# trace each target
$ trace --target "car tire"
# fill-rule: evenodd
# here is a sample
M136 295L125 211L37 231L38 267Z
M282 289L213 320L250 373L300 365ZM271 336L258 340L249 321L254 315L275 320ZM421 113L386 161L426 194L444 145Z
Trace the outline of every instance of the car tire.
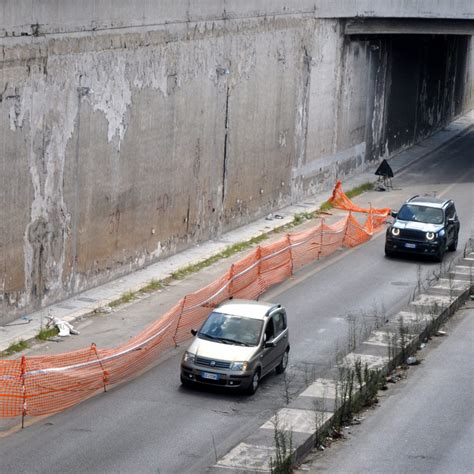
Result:
M394 252L388 249L387 244L385 247L385 256L388 258L390 258L394 256Z
M284 353L280 362L276 367L276 369L275 369L277 374L281 374L285 371L288 364L289 350L287 349Z
M458 236L457 234L453 240L453 242L449 245L448 250L453 252L457 250L458 240Z
M258 389L260 381L260 370L258 369L253 373L252 378L252 380L249 386L245 392L249 395L254 395Z

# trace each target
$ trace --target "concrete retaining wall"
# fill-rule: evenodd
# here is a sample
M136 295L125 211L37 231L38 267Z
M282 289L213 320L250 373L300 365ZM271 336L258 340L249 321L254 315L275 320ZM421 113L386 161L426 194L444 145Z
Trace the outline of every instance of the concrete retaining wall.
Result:
M320 189L328 189L336 178L356 173L368 164L417 140L473 106L470 66L464 61L471 42L465 37L440 41L440 62L424 61L417 71L416 89L407 107L418 115L408 134L390 135L401 127L396 105L403 94L397 82L412 73L412 63L395 62L403 48L394 37L363 38L343 36L343 22L334 19L320 20L295 14L270 17L259 15L235 20L174 23L161 26L95 33L45 35L42 23L25 36L1 38L0 75L0 277L2 321L10 320L20 313L64 298L130 271L247 222ZM28 3L2 3L4 11L11 20ZM89 7L100 13L101 1L73 11L86 15ZM57 2L58 20L64 3ZM119 17L121 4L112 10ZM159 2L163 9L172 2ZM162 18L175 18L163 11ZM35 7L30 12L45 13Z
M244 19L260 17L274 18L280 16L296 15L314 18L411 18L434 19L457 19L461 20L474 19L474 6L470 0L396 0L375 1L371 0L188 0L163 1L137 0L46 0L3 0L0 4L0 36L15 36L37 34L54 34L106 30L110 28L125 28L208 21L215 22L232 19Z

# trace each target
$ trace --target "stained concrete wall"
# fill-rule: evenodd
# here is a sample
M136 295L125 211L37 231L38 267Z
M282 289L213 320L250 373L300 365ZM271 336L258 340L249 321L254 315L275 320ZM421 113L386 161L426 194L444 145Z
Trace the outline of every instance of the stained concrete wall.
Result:
M5 37L1 40L0 73L0 276L2 320L8 320L25 311L56 301L152 262L195 243L210 238L323 188L328 190L336 177L343 178L429 133L472 106L472 52L470 39L440 41L442 62L431 65L428 48L419 46L422 65L417 68L417 88L409 107L418 111L412 133L392 141L391 132L399 130L397 98L404 93L397 82L412 72L412 62L403 63L403 47L392 37L344 36L344 22L334 19L321 20L294 13L272 17L261 16L213 22L175 23L164 26L75 34L42 34L42 24L28 37ZM429 91L442 90L434 99Z
M181 23L256 18L260 17L273 18L290 15L305 16L309 18L399 18L452 19L464 20L474 19L474 6L471 0L399 0L221 0L179 0L169 1L135 0L3 0L0 4L0 36L14 36L34 34L51 34L108 30L110 28L154 26Z

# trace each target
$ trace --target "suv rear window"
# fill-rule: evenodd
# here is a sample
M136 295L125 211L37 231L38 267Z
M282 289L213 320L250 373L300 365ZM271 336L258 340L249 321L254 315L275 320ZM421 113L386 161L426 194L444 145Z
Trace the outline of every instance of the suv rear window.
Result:
M424 223L437 224L443 224L443 210L439 208L410 204L404 204L400 210L397 216L399 220L420 222Z

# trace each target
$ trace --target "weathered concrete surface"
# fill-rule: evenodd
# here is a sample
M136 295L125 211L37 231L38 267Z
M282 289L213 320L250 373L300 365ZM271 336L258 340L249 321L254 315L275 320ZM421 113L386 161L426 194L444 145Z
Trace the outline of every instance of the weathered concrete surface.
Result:
M368 164L419 140L474 105L472 83L472 49L470 37L416 38L344 36L343 22L334 19L320 20L296 12L270 17L249 9L250 2L226 2L226 7L247 8L241 20L181 22L175 12L190 12L194 2L176 2L143 2L143 8L150 8L163 21L155 27L139 28L131 16L128 24L135 28L76 34L44 35L44 27L55 23L39 24L25 36L0 38L0 171L0 280L3 320L11 320L20 312L56 301L147 264L230 229L319 190L329 188L335 180L362 170ZM70 21L63 21L69 2L49 2L56 7L56 24L74 28L82 18L85 30L105 12L103 2L86 3L74 8ZM27 2L3 2L3 32L25 14L45 15L52 10L38 10ZM200 10L192 10L192 18L216 11L217 2L206 2ZM131 12L118 2L110 12L115 19ZM271 2L273 8L286 8L284 2ZM139 7L134 14L148 13ZM429 52L435 43L436 56Z
M470 0L453 0L449 2L442 0L386 0L382 1L366 0L264 0L177 0L173 1L119 0L81 0L44 0L40 2L33 0L3 0L0 4L0 35L44 34L72 32L99 31L110 28L154 26L180 23L224 20L293 15L304 15L310 18L411 18L474 19L474 6Z

